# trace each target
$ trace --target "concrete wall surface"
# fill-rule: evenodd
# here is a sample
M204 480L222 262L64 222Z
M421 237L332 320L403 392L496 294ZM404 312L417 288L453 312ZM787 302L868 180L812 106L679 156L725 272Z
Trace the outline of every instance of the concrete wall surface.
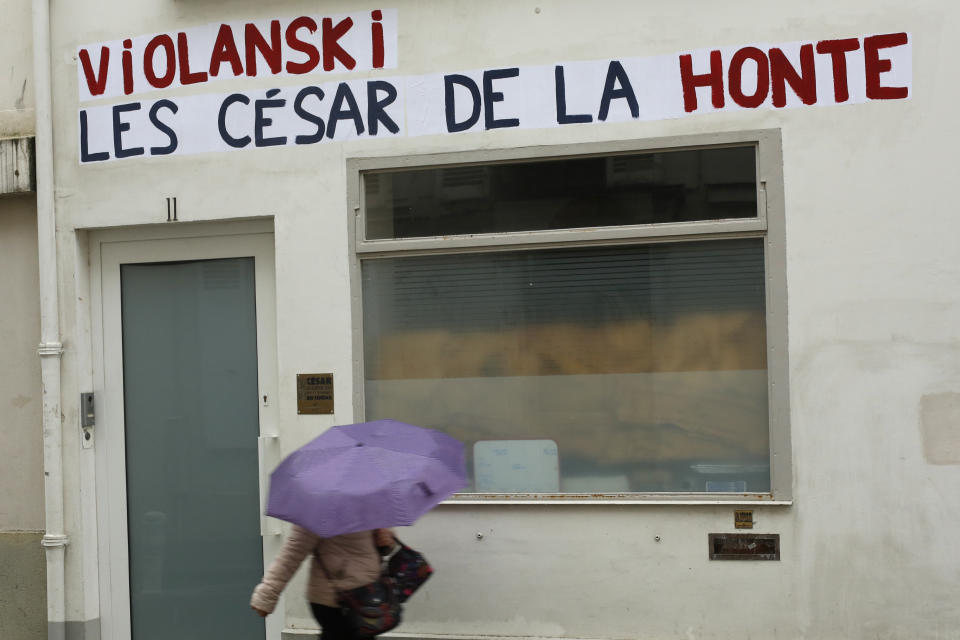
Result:
M44 568L44 553L41 544L42 532L22 532L0 531L0 636L6 640L39 640L47 637L46 612L46 576Z
M114 614L96 595L110 596L98 540L115 540L123 523L98 521L93 496L110 488L97 482L104 442L122 432L122 425L97 424L96 446L83 449L78 428L78 397L99 379L100 354L92 353L90 288L98 281L93 230L174 236L202 222L229 232L228 220L272 218L276 255L278 430L284 454L334 424L354 422L353 394L364 392L354 366L352 265L347 160L486 150L530 152L543 145L576 153L577 145L768 130L782 136L784 246L772 248L785 266L788 340L778 355L788 363L792 498L789 504L755 504L756 532L780 534L779 562L723 562L708 560L707 534L734 531L733 504L564 504L445 504L402 533L404 540L425 552L438 571L409 604L401 631L415 637L486 637L865 640L960 640L960 430L960 219L956 214L959 86L950 70L960 53L960 4L943 0L813 0L803 3L679 0L669 2L398 1L397 68L354 75L239 77L83 102L78 95L77 46L156 34L215 24L375 9L361 2L99 0L53 4L53 69L63 386L68 628ZM625 120L534 129L502 128L454 134L368 138L265 148L80 164L80 108L239 91L265 96L270 89L355 78L412 76L635 57L669 56L705 49L851 38L908 32L912 49L910 98L819 106L732 109L661 120ZM336 405L334 415L297 415L296 373L334 372ZM297 581L287 591L284 626L294 635L314 627ZM101 131L89 140L91 150L114 151L130 139ZM9 397L30 411L39 402L35 381ZM150 122L142 109L117 113L117 121ZM167 197L177 197L179 222L168 222ZM204 130L219 141L215 109ZM38 513L19 505L24 520L38 523ZM33 349L37 339L30 337L16 348Z
M0 470L0 566L0 637L15 640L32 640L46 637L46 584L44 554L40 542L43 535L44 506L39 359L35 348L39 341L39 321L36 206L33 194L0 196L0 305L0 407L0 449L3 453Z
M36 352L39 341L39 320L36 203L34 195L12 196L0 196L0 259L4 267L0 281L0 300L4 311L0 332L0 397L0 448L4 453L4 463L0 468L0 483L5 489L0 495L0 530L43 530L43 474L39 359Z
M3 64L0 68L0 138L32 135L34 131L32 37L31 3L20 0L1 0L0 5L0 15L4 16L0 24L0 60Z

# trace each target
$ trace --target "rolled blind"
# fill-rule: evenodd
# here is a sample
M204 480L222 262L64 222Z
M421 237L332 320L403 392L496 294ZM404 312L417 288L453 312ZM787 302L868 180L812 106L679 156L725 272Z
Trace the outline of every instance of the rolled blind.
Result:
M365 322L379 325L379 332L437 327L453 330L477 330L537 323L568 322L600 322L644 316L664 316L701 311L754 310L764 307L764 262L762 238L642 245L389 258L366 261L363 266Z

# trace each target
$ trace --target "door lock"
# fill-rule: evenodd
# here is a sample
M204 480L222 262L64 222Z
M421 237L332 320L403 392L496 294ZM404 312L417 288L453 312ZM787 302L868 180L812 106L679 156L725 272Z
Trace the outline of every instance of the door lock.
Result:
M93 444L93 428L96 422L94 392L88 392L86 393L81 393L80 404L80 424L82 431L82 439L81 443L84 448L90 448Z
M87 393L81 393L81 427L86 428L93 427L95 423L95 412L94 395L91 391Z

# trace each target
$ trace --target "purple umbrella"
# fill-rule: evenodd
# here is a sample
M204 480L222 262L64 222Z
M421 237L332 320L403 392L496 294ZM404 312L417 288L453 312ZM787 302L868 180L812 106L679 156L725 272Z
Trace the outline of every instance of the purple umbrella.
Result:
M410 525L434 506L467 485L463 444L447 434L393 420L385 420L333 427L285 458L272 473L266 514L297 524L323 537L383 527Z

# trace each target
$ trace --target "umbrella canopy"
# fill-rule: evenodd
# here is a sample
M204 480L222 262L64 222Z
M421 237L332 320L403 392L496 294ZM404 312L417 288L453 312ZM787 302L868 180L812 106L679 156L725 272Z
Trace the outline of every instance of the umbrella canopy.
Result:
M322 537L378 528L409 525L440 502L468 485L463 444L447 434L393 420L386 419L333 427L284 459L272 473L266 514L304 527Z

